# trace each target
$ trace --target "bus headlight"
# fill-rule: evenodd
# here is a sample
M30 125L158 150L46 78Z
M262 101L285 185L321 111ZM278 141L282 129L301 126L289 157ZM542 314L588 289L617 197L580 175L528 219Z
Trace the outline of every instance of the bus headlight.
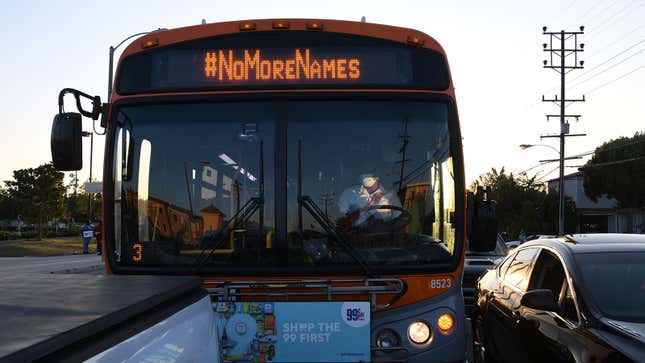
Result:
M430 328L425 322L419 321L415 321L409 325L408 330L408 336L414 343L419 344L423 344L427 342L430 338L431 332Z
M440 315L438 319L437 320L437 327L438 329L442 334L447 335L451 334L454 327L454 320L453 316L449 313L445 313L441 315Z
M393 331L389 329L384 329L378 333L376 341L376 345L381 348L390 348L400 346L400 340L398 335Z

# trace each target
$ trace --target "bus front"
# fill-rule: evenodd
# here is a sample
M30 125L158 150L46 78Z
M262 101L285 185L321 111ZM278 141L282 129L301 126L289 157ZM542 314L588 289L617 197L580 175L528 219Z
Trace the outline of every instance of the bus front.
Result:
M465 360L467 328L460 285L465 235L464 176L457 110L446 58L438 42L418 31L381 25L325 20L262 20L204 25L151 33L131 43L120 59L108 114L104 177L104 218L108 272L116 274L200 274L213 299L223 362L279 362L448 362Z

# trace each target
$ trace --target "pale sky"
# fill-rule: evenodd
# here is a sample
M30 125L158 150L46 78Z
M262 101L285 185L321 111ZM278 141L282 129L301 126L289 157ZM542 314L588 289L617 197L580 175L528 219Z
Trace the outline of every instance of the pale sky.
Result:
M571 133L587 133L588 137L568 138L567 155L588 151L607 140L645 130L645 104L642 93L645 73L645 0L443 1L273 1L103 1L3 1L0 16L0 101L0 181L10 179L14 169L33 167L51 160L49 145L52 118L57 112L57 96L61 88L71 87L107 98L108 48L131 34L158 28L171 28L199 24L203 18L210 22L265 18L326 18L359 21L364 15L368 22L409 27L425 32L440 42L447 53L456 90L464 145L467 182L493 167L516 171L525 170L538 164L538 160L556 158L558 153L544 146L521 151L517 145L524 143L558 145L555 139L540 140L539 135L558 132L558 120L546 121L545 113L558 113L556 106L539 102L542 94L552 97L559 89L559 76L555 71L542 68L542 45L547 39L542 33L542 25L554 31L575 29L584 24L586 34L580 38L585 44L585 69L569 72L567 98L586 95L587 102L571 105L566 112L583 115L579 122L571 121ZM100 181L102 171L103 137L95 136L94 173ZM557 177L556 163L530 170L542 176ZM85 146L86 161L78 176L82 181L89 176L89 143L87 139ZM584 161L572 160L567 165L581 165ZM90 120L84 120L84 129L90 130ZM566 168L567 174L577 169Z

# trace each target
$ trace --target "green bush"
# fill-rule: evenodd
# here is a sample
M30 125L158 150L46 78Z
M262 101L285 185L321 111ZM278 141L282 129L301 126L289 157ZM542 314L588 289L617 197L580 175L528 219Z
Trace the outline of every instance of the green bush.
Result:
M19 237L17 232L4 231L0 231L0 241L10 240L25 239L32 239L38 237L38 232L33 230L23 231ZM57 237L80 236L81 229L77 227L73 227L69 228L56 230L45 230L43 233L43 237L48 238Z

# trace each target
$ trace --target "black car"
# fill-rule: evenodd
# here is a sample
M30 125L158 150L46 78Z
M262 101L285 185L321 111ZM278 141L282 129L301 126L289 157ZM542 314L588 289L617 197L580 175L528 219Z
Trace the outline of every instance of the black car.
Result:
M474 323L477 358L498 362L645 362L645 235L596 234L592 235L576 235L553 239L541 239L523 244L510 254L498 267L487 272L477 283L477 304Z

